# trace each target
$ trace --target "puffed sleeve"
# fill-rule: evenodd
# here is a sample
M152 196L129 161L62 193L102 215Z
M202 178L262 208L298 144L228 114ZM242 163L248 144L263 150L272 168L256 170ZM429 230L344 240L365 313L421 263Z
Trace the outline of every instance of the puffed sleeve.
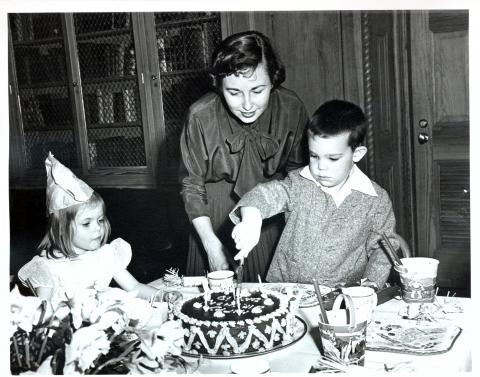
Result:
M57 286L55 279L48 266L44 258L39 256L35 256L31 261L27 263L19 270L18 275L19 278L22 283L23 284L28 287L27 282L27 278L31 284L35 288L42 287L53 288Z
M130 264L132 256L132 252L131 247L129 243L120 238L117 238L111 242L108 246L110 246L112 250L114 267L114 272L120 271L126 269L129 264Z
M207 202L207 196L205 186L205 177L207 173L208 155L200 122L191 112L189 112L180 139L180 146L182 161L180 172L180 177L182 188L181 193L185 205L185 209L190 221L198 217L210 215Z

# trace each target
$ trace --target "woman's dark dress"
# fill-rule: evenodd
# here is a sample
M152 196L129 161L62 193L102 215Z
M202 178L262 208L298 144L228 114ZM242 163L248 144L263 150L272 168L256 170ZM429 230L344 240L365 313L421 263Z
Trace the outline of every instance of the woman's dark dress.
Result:
M252 124L244 124L231 114L219 95L212 93L206 94L190 107L180 141L183 164L180 176L182 187L182 195L189 221L201 216L210 217L214 231L233 256L238 252L231 237L233 226L228 215L240 197L258 183L276 179L283 179L287 171L305 165L306 159L305 127L308 121L308 116L304 105L294 92L281 87L271 91L269 105L262 115ZM264 222L259 243L250 253L245 262L244 281L256 281L259 274L264 279L284 223L283 217L277 216ZM197 233L192 225L186 271L187 275L203 275L208 269L208 259Z

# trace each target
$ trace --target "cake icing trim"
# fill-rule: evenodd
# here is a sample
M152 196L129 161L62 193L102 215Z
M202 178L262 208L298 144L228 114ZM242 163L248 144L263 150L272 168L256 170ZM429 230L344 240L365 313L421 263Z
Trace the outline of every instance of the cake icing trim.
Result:
M219 321L211 320L205 321L196 319L182 313L181 308L186 301L193 300L203 296L202 294L175 304L174 311L175 315L184 322L192 325L189 329L185 329L185 335L188 339L185 343L185 350L198 354L198 348L204 347L207 352L212 355L218 354L220 347L223 348L222 354L227 356L231 354L238 354L243 353L251 346L258 350L268 349L272 348L276 339L283 335L283 343L290 337L287 331L282 328L287 328L286 320L282 317L280 323L278 318L285 314L289 316L288 305L289 301L288 297L280 293L273 291L262 291L254 289L248 291L260 291L262 297L271 300L268 296L269 294L275 297L279 300L279 308L270 313L250 319L235 321ZM230 333L230 327L235 328L236 324L243 326L247 323L248 335L240 337L243 341L240 345L235 338ZM202 326L213 328L205 333L212 338L216 335L212 334L214 327L220 327L214 346L210 347L204 333L201 328ZM263 333L253 324L260 324L265 323L265 332L271 336L268 337ZM252 339L255 335L256 338L252 345ZM230 346L232 350L229 351Z

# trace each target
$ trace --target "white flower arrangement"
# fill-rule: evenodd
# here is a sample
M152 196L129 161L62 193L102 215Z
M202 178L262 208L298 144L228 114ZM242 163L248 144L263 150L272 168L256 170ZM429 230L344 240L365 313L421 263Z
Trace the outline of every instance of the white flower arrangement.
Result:
M49 303L39 298L21 295L16 286L10 293L11 312L9 329L11 370L12 374L86 374L189 373L197 369L199 363L187 363L181 356L183 341L183 329L178 321L167 321L157 326L148 327L148 323L155 309L150 306L147 301L133 297L129 293L117 288L108 288L102 291L92 289L66 293L66 300L53 309Z

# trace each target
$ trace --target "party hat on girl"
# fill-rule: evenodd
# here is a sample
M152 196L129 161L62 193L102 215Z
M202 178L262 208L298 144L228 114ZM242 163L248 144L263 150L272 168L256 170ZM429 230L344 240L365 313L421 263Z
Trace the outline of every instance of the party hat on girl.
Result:
M46 200L48 212L51 214L55 211L88 201L94 191L84 182L76 177L71 170L66 167L54 158L53 154L50 151L45 163L47 177Z

